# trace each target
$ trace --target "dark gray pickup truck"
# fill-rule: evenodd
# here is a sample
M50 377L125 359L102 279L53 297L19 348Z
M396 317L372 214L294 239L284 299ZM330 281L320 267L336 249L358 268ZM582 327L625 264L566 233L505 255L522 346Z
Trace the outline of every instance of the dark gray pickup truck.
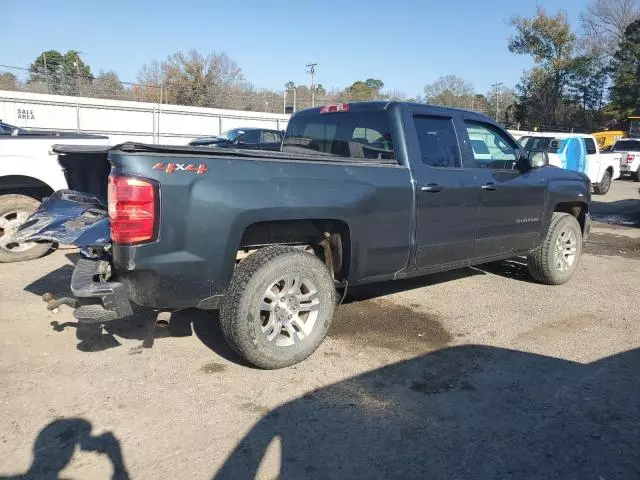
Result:
M339 295L349 285L395 280L523 255L527 256L531 277L548 285L567 282L576 269L590 224L590 181L585 175L545 165L544 153L529 156L510 135L488 117L468 111L417 104L385 102L334 105L297 112L289 122L281 152L272 152L126 144L115 147L58 147L59 159L72 190L55 192L22 227L16 241L47 241L80 246L82 255L73 272L71 287L76 299L50 300L50 308L64 302L75 307L74 315L81 321L103 322L131 315L131 303L164 311L190 308L219 309L222 329L228 343L249 362L261 368L277 368L297 363L313 353L327 334Z

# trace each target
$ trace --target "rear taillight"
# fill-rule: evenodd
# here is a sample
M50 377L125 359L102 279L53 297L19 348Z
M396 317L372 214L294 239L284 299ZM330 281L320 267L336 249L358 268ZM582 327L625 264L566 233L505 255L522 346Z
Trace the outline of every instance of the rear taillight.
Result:
M633 163L635 157L636 156L632 154L628 154L626 160L627 163Z
M156 216L156 202L157 196L154 184L149 181L133 177L117 176L110 176L108 182L108 211L110 222L112 242L119 243L132 244L150 241L154 239Z

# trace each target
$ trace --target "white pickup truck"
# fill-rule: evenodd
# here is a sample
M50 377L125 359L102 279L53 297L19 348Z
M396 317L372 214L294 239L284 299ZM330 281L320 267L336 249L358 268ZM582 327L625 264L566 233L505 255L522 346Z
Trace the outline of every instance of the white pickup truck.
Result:
M598 144L592 135L568 133L542 133L520 137L519 141L527 151L543 151L548 153L549 164L562 168L581 172L587 175L591 181L594 193L604 195L609 191L612 180L620 177L621 154L616 152L608 153L600 152Z
M0 263L28 260L42 256L52 247L48 244L32 243L17 243L8 241L12 233L40 204L43 199L57 190L68 188L65 175L57 160L57 155L52 153L51 148L55 144L90 145L109 145L109 137L81 134L48 134L38 133L19 135L0 135Z
M613 146L612 151L620 155L620 167L621 175L626 176L631 176L636 181L640 181L640 138L625 138L617 141Z

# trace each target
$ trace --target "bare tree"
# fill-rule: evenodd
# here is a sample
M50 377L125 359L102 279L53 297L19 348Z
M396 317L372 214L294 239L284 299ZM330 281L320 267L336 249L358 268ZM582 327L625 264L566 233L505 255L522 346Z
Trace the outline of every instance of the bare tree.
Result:
M626 27L640 17L640 0L592 0L581 17L582 26L584 30L587 50L591 56L612 56L623 37Z
M148 64L143 65L141 69L138 73L137 78L138 83L145 85L149 85L158 86L162 83L163 78L162 67L160 62L154 60Z
M185 105L217 107L224 108L231 106L229 101L231 96L242 97L242 92L238 92L238 87L245 81L240 68L226 53L218 53L214 52L205 56L194 49L187 53L177 52L168 56L166 60L160 63L156 61L143 66L138 75L138 81L148 87L162 87L164 91L164 102Z
M5 73L0 73L0 90L14 90L12 91L18 90L18 84L17 77L11 73L7 72Z
M443 77L439 77L436 81L424 87L425 99L427 103L449 106L468 108L473 108L474 90L472 84L461 78L454 75L448 75Z
M88 87L88 94L95 98L100 98L123 99L126 93L123 85L115 71L103 71L101 70Z
M224 52L218 53L214 52L206 57L206 65L207 71L206 75L207 95L207 100L209 105L225 108L229 108L232 95L237 88L242 86L245 81L241 69L235 61Z
M409 97L405 92L395 89L391 89L393 90L388 90L381 92L381 96L386 99L394 101L415 101L415 98Z

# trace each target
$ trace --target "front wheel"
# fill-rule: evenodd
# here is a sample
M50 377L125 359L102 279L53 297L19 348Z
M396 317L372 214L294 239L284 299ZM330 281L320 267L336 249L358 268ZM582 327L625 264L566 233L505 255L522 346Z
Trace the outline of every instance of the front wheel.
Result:
M600 182L594 185L594 193L601 195L605 195L609 191L612 181L612 177L611 173L607 170L604 174Z
M237 266L220 313L221 328L228 345L250 363L260 368L269 369L281 368L298 363L313 353L323 341L332 322L336 300L336 294L333 279L328 269L318 258L297 248L282 246L270 246L259 250L248 257Z
M567 282L576 270L582 251L582 232L579 224L575 217L567 213L554 212L547 234L540 247L528 256L528 269L531 276L539 282L551 285L558 285Z

